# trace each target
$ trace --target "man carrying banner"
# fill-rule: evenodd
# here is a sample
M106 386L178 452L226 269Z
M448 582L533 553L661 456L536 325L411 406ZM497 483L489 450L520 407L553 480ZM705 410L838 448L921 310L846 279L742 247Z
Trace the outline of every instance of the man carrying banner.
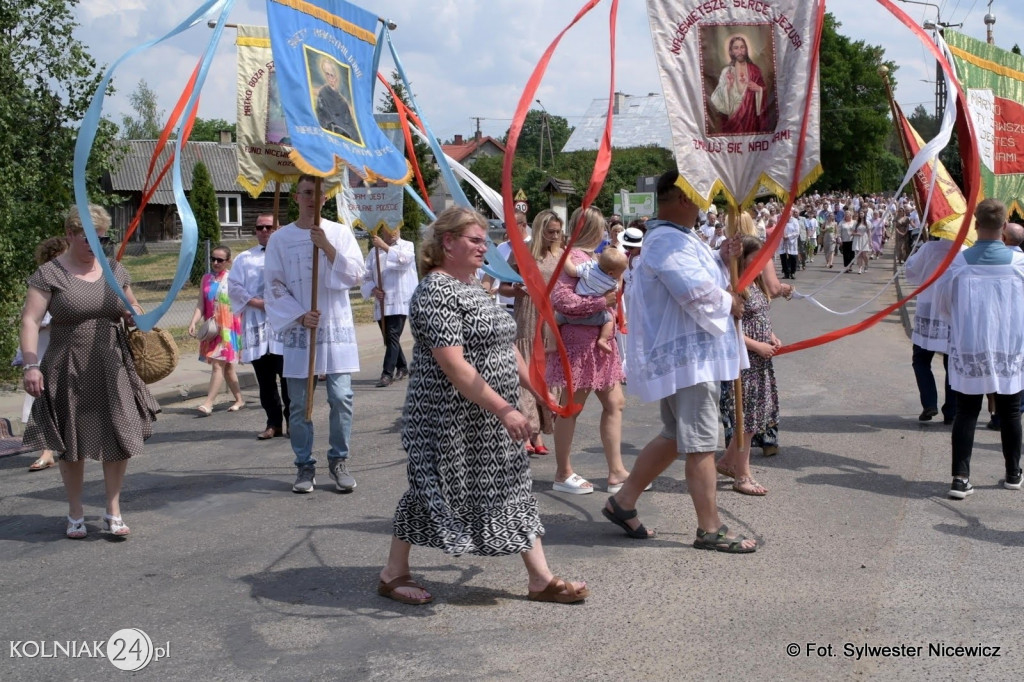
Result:
M379 322L383 319L382 329L385 346L382 374L375 387L385 387L408 376L408 365L401 346L401 337L405 327L410 301L418 282L415 264L415 252L413 243L400 238L400 230L382 230L372 237L373 246L366 257L365 264L366 273L362 287L363 298L375 298L374 317Z
M695 224L699 208L675 185L680 173L674 170L661 175L657 184L658 219L648 221L642 252L635 261L631 285L626 291L628 309L631 315L627 346L627 367L636 368L629 376L628 389L646 401L660 400L662 432L645 446L623 488L609 499L601 513L633 538L644 539L654 536L637 520L636 503L643 490L681 454L686 456L685 471L688 489L696 510L698 526L694 547L730 553L749 553L757 550L757 542L729 534L719 515L716 500L717 475L714 456L718 443L720 381L733 381L750 362L733 319L742 317L743 299L728 290L729 278L725 263L737 256L740 248L737 239L726 240L718 252L713 251L688 227Z
M314 336L316 345L314 373L326 375L327 398L330 405L328 467L338 491L348 492L357 486L347 469L352 422L353 396L350 373L359 371L359 360L348 290L362 283L365 272L362 253L350 228L321 218L318 226L314 223L325 199L322 194L318 204L314 195L317 179L303 174L293 188L300 215L295 222L281 228L270 238L266 253L266 312L271 326L283 335L283 365L291 401L289 433L298 474L292 489L295 493L309 493L315 488L315 460L312 455L314 437L313 424L305 416L310 339ZM314 244L319 250L318 309L311 309L313 250Z
M266 429L256 436L261 441L284 435L284 428L290 404L286 381L283 377L283 358L281 354L281 336L273 331L267 323L264 300L265 294L265 281L264 272L266 247L271 235L276 229L274 217L270 214L262 214L256 218L255 229L258 245L238 255L229 274L228 285L233 313L241 317L244 338L241 361L251 363L259 386L260 402L267 416ZM278 377L281 377L281 389L278 393Z
M1000 430L1005 469L1004 488L1020 490L1022 481L1020 462L1022 440L1020 414L1021 398L1024 391L1024 255L1010 250L1000 239L1007 216L1006 206L997 199L985 199L978 204L975 213L976 243L958 254L937 284L937 304L950 319L949 350L950 384L955 392L957 404L952 430L952 483L948 497L962 500L975 491L969 479L974 436L983 395L994 392L996 413L1000 418Z

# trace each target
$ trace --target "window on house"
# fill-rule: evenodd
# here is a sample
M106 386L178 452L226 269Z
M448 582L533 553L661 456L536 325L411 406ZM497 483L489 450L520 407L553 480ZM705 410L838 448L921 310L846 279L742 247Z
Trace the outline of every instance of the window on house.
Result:
M218 214L219 220L222 226L240 226L242 222L241 205L241 199L240 195L235 194L231 195L218 195Z

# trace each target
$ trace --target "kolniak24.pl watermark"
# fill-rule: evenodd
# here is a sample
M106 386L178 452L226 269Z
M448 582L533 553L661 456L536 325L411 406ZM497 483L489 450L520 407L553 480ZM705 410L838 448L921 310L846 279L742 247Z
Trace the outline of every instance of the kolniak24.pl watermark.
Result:
M34 640L13 640L9 642L8 655L10 659L105 658L118 669L126 671L137 671L143 669L152 662L170 657L171 651L170 642L154 646L152 639L143 630L136 628L126 628L117 631L107 640L78 641Z

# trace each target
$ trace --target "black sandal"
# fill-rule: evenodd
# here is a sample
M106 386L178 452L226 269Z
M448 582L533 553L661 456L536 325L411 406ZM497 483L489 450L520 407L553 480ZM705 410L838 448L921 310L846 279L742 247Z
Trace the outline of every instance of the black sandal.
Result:
M696 533L697 537L693 544L694 548L712 550L727 553L754 553L758 547L744 548L741 544L746 540L745 536L727 537L728 529L726 525L722 525L717 531L705 531L699 528Z
M608 520L622 528L630 538L639 539L647 539L654 537L654 533L649 533L643 524L634 529L629 526L626 522L637 517L637 512L635 509L627 511L622 509L617 503L613 496L608 498L608 503L613 507L610 512L606 506L602 508L602 513Z

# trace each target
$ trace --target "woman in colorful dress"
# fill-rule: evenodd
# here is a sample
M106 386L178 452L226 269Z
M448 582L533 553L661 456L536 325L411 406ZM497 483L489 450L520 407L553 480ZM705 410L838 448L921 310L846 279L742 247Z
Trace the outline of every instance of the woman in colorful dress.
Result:
M574 401L582 406L591 392L595 392L602 405L599 432L608 468L607 489L611 494L619 491L629 474L621 458L621 434L622 416L625 400L621 384L625 377L615 338L608 340L613 352L605 352L597 348L596 343L601 327L569 323L560 326L560 332L568 358L575 393ZM573 471L570 458L577 418L573 416L556 419L554 427L556 470L552 490L570 494L588 494L594 491L592 483ZM618 292L612 291L603 297L586 297L576 294L575 289L578 279L563 271L554 287L550 298L555 311L571 318L586 316L615 307ZM570 235L578 230L576 242L568 258L577 265L595 259L595 250L601 243L606 224L600 210L592 206L585 211L578 209L571 215L568 226ZM547 355L546 377L549 388L566 388L567 382L558 352L549 351ZM568 401L568 392L562 392L562 405Z
M240 359L241 343L241 321L239 316L233 314L228 289L228 277L231 265L231 252L228 246L218 245L211 252L211 272L203 275L197 303L187 332L192 336L196 337L196 326L199 321L211 319L216 323L218 333L210 338L200 340L199 360L208 362L212 367L208 394L205 401L196 408L202 417L212 414L214 402L225 380L234 398L234 403L228 408L228 412L237 412L245 406L235 368Z
M771 358L782 344L772 331L769 313L771 296L761 274L746 291L747 297L742 322L745 343L749 356L750 367L741 371L741 382L743 393L744 436L742 449L738 448L737 439L732 436L732 418L735 408L734 382L723 382L720 406L723 419L727 418L726 435L728 443L725 454L716 465L719 473L734 479L733 489L743 494L759 496L767 494L767 490L753 478L750 468L750 446L755 434L765 431L769 425L778 425L779 405L775 376ZM763 245L756 237L745 235L741 239L744 269Z
M532 488L529 460L523 443L531 436L529 420L517 407L522 389L532 392L527 367L515 346L516 322L488 296L475 275L487 250L487 222L479 213L467 208L452 208L440 213L420 249L421 280L410 303L409 319L415 342L403 418L402 443L408 455L407 474L409 486L396 508L388 560L379 575L378 594L404 604L427 604L434 597L411 577L409 561L412 544L438 549L449 555L503 556L521 554L528 574L528 598L534 601L569 603L581 601L589 595L586 583L565 581L551 574L540 539L544 534Z
M61 475L68 500L66 537L78 540L87 536L83 503L85 458L102 462L106 505L103 528L116 538L125 539L131 532L121 517L120 494L129 459L143 452L144 441L152 435L152 423L161 409L137 374L121 319L131 323L132 313L107 283L100 264L85 236L78 208L73 206L65 222L68 250L40 267L28 278L28 291L22 315L21 339L25 391L36 399L22 442L33 448L57 451ZM110 216L101 206L89 205L89 214L101 244L107 242ZM111 261L112 274L135 310L139 311L127 271L117 261ZM39 358L39 329L46 312L52 316L50 342L43 359Z

